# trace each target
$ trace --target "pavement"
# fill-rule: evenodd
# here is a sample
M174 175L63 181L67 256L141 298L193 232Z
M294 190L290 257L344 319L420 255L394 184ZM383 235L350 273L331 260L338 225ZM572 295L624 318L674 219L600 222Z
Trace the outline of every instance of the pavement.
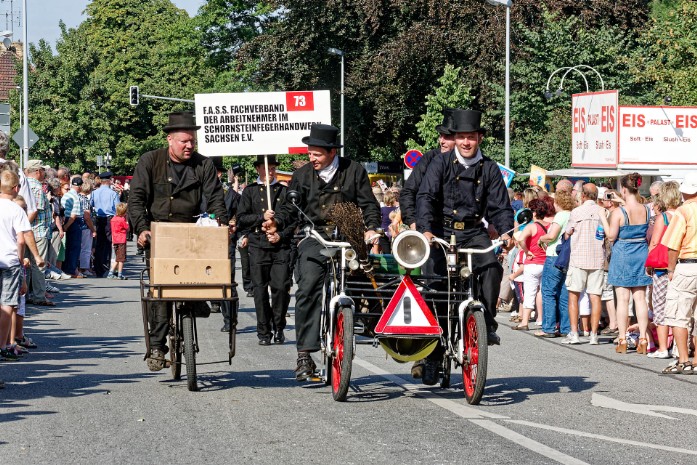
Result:
M568 464L697 463L697 436L695 430L697 376L669 376L657 374L668 362L634 354L616 355L609 338L601 338L601 345L562 346L559 339L538 339L531 332L510 331L507 313L499 317L502 346L490 348L488 383L480 406L470 406L464 401L461 372L453 369L451 389L423 386L409 376L410 364L397 364L381 349L359 342L347 402L333 402L330 388L318 383L297 383L292 374L296 357L292 307L284 345L258 346L252 298L242 295L236 358L227 364L227 335L219 331L223 321L220 314L197 320L200 349L197 359L200 392L188 392L185 378L174 382L168 370L149 372L142 357L145 352L137 277L143 263L131 254L125 270L129 280L86 279L52 282L61 289L55 308L29 307L25 332L40 345L19 363L0 362L0 377L7 385L0 392L0 455L5 463L55 464L188 463L312 463L335 464L376 463L436 464L444 463L539 464Z

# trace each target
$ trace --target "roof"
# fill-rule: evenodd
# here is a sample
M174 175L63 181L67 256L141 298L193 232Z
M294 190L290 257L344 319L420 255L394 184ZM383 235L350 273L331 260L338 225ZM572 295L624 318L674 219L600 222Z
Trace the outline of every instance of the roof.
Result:
M17 73L16 69L16 65L19 59L13 51L9 50L0 52L0 101L9 101L9 91L16 88L16 81L15 81Z

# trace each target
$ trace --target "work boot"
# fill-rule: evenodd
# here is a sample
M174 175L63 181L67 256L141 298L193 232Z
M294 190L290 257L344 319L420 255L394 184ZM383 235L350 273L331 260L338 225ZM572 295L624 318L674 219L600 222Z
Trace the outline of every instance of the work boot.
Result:
M423 367L422 382L426 385L430 386L435 385L438 381L440 365L440 361L426 359Z
M421 379L423 375L423 371L425 362L425 359L422 359L415 362L414 363L411 369L411 374L414 379Z
M150 371L159 371L165 368L165 353L160 349L152 349L150 356L147 360L147 365Z
M494 345L500 345L500 338L496 332L492 330L493 331L489 331L487 336L488 344L489 346Z
M277 331L274 336L274 343L277 344L283 344L285 341L285 337L283 331Z
M296 380L299 382L305 381L312 376L316 368L316 366L309 352L298 352L298 356L297 365L295 372Z

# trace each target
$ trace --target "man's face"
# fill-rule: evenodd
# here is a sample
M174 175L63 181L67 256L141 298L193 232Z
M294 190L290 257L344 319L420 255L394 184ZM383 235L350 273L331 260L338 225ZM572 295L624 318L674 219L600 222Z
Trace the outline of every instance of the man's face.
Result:
M266 170L264 164L260 164L256 166L256 168L257 172L261 181L266 183ZM269 180L270 180L276 177L276 165L270 164L269 167Z
M454 135L454 142L461 156L465 158L473 158L477 153L483 136L478 132L459 132Z
M167 137L169 148L169 154L171 159L176 163L182 163L190 159L195 149L196 143L196 136L195 131L178 131L176 132L170 132Z
M308 146L308 154L310 163L312 164L315 170L320 170L325 168L329 166L333 161L337 153L335 148L328 150L325 148L314 146Z
M439 136L439 142L441 153L446 153L451 151L455 145L455 136L451 134L444 134L440 133Z

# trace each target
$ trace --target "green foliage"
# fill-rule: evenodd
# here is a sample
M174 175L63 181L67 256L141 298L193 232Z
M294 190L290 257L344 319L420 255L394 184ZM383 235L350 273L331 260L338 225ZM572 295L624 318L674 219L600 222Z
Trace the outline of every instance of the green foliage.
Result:
M470 94L471 88L465 85L461 77L461 68L446 64L442 75L438 80L438 86L434 89L434 93L426 96L426 111L416 125L419 138L419 142L409 138L405 145L406 150L415 149L425 152L438 144L439 135L435 128L443 122L442 110L448 108L468 108L472 102L472 98Z

